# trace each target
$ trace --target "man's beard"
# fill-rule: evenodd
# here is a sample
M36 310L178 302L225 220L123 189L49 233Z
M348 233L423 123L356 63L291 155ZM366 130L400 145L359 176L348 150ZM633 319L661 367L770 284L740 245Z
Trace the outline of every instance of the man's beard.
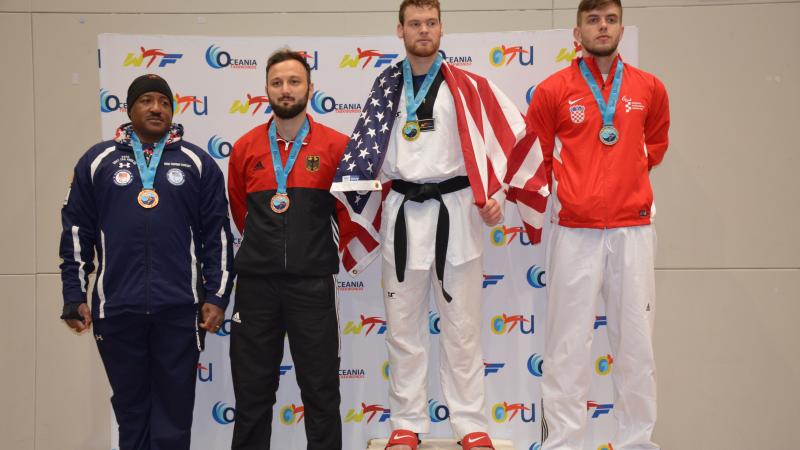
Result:
M434 55L438 52L439 48L438 42L436 42L431 38L431 49L429 50L420 48L418 50L414 43L405 43L406 52L414 56L419 57L429 57Z
M306 95L299 101L289 106L285 107L279 102L272 104L273 113L278 117L282 119L290 119L295 117L304 111L306 107L308 100L309 95L307 90Z
M610 56L616 52L619 44L619 40L610 47L604 49L600 48L583 45L583 50L589 54L595 57L606 57Z

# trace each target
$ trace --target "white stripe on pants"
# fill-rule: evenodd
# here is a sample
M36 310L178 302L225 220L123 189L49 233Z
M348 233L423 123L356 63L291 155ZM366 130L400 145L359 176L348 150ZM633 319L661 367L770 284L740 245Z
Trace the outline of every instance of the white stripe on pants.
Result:
M444 299L433 266L428 270L406 270L404 283L398 282L394 265L384 258L382 266L382 277L387 323L386 341L390 367L389 400L392 429L406 429L419 433L428 433L431 421L427 412L427 383L428 365L427 342L430 338L428 324L429 292L432 287L440 319L440 375L444 400L450 411L450 422L456 437L460 438L471 432L488 431L487 420L484 410L484 393L483 364L480 339L482 280L482 258L477 258L457 266L445 265L443 285L452 298L451 304Z
M604 300L608 322L608 335L614 361L612 373L615 395L614 414L618 422L618 431L613 444L617 450L658 449L651 436L656 419L656 399L655 366L652 345L653 322L655 313L654 257L656 236L653 225L610 229L569 228L554 225L547 248L548 309L546 326L544 372L542 394L548 435L542 450L584 450L584 431L587 420L587 402L592 379L591 347L593 336L592 326L598 300Z

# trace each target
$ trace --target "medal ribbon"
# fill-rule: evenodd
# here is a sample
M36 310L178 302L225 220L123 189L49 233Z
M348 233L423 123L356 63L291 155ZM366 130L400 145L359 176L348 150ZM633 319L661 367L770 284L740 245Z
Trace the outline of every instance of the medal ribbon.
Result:
M589 86L597 103L603 119L603 126L613 126L613 120L622 82L623 64L622 59L618 58L611 90L607 105L604 99L602 93L593 75L585 62L582 58L579 64L582 75L586 82Z
M286 194L287 190L287 182L288 176L292 169L302 146L303 141L308 134L310 127L307 116L304 122L294 139L285 167L282 164L277 139L276 124L274 118L271 123L269 129L270 151L277 184L277 192L280 194Z
M165 147L168 133L163 136L154 146L153 153L148 164L147 164L142 144L135 132L131 132L131 142L137 165L138 172L139 172L144 190L152 190L154 185L154 181L157 169Z
M407 115L406 122L412 122L417 121L417 110L424 100L438 72L443 61L442 53L437 53L436 59L427 73L425 78L416 95L414 95L413 82L412 74L410 64L407 59L403 59L403 69L404 87L406 99L406 109Z

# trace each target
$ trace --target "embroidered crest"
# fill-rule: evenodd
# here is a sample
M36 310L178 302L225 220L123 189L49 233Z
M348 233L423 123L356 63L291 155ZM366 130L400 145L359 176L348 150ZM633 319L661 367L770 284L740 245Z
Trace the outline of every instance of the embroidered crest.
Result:
M123 169L115 172L113 180L116 185L121 186L125 186L131 183L133 179L132 173L129 170Z
M574 105L569 108L571 121L576 124L579 124L583 122L585 118L585 107L582 105Z
M320 162L320 157L318 156L310 155L312 156L307 156L306 161L306 169L311 172L315 172L319 170Z
M167 179L172 185L179 186L185 183L185 176L184 172L180 169L176 168L171 168L167 173Z

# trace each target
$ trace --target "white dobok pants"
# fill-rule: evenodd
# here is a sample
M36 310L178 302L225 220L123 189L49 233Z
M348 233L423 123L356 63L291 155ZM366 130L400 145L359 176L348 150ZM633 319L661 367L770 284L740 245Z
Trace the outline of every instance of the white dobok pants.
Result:
M547 436L542 450L583 450L588 400L610 403L612 399L588 399L593 370L591 355L594 320L598 301L605 301L608 335L613 358L612 375L615 395L613 412L618 422L618 431L613 443L615 450L633 450L658 449L651 436L656 419L656 392L655 367L652 340L655 306L654 260L656 235L653 225L604 229L571 228L554 225L549 240L546 259L548 301L542 386L543 408Z
M482 257L456 266L446 263L443 282L446 290L452 297L452 302L447 302L442 294L433 264L427 271L406 269L404 282L398 282L393 261L382 260L382 277L387 323L386 340L389 364L389 399L392 429L407 429L417 433L429 433L431 420L427 410L427 380L429 356L426 349L430 337L428 324L429 292L433 290L440 319L439 341L441 350L439 370L444 401L449 408L451 425L456 437L460 439L467 433L488 431L484 405L484 367L481 349L481 332ZM459 245L456 241L449 245Z

